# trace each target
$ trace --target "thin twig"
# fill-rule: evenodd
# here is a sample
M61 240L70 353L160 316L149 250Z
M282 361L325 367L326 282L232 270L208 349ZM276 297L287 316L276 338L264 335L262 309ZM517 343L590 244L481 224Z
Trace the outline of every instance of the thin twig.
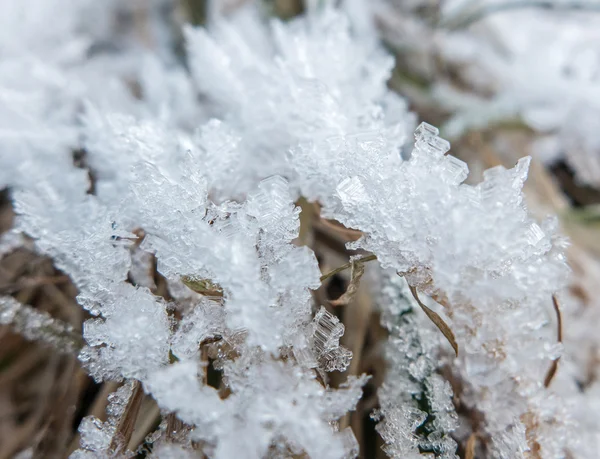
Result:
M325 274L320 277L320 281L322 282L332 276L352 267L354 265L358 263L364 263L378 259L376 255L369 255L364 257L351 261L335 269L326 274Z
M0 325L8 325L26 339L32 341L38 341L51 346L62 353L71 354L77 354L84 344L83 338L79 332L75 331L71 325L58 319L53 318L50 314L19 302L11 296L0 296Z
M557 339L559 343L562 343L562 316L559 305L556 295L553 295L552 297L554 309L557 317ZM559 357L553 361L551 366L548 371L544 380L544 385L547 389L551 383L557 371L560 358Z
M351 273L351 277L350 282L345 292L338 298L329 302L333 306L345 306L351 303L355 296L360 284L360 281L365 272L365 268L363 263L356 263L356 262L352 264Z

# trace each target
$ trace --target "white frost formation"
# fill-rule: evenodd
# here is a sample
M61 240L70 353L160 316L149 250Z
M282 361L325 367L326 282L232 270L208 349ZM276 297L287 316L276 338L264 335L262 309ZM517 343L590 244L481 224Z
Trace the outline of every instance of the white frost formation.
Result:
M229 18L214 18L205 28L185 26L185 66L175 52L173 27L157 11L169 1L133 2L131 8L147 8L150 13L148 40L160 43L153 49L133 34L114 33L116 10L128 10L117 1L1 0L0 11L0 188L9 187L18 215L17 229L34 239L36 248L72 278L80 292L77 301L95 317L86 322L80 360L96 379L138 380L165 413L173 413L189 428L180 445L158 441L155 457L191 457L190 442L199 442L211 459L283 457L304 453L313 458L344 458L358 454L351 431L338 431L338 420L357 405L366 376L352 377L338 390L323 385L323 373L347 368L352 354L338 343L343 330L332 315L312 304L311 290L320 287L318 262L312 250L292 244L301 226L295 201L301 196L320 203L323 215L365 234L351 246L374 253L383 266L442 303L460 347L459 359L446 359L452 374L464 383L463 405L482 412L481 434L491 437L492 457L521 458L535 445L542 457L561 457L573 437L569 415L558 394L549 402L544 400L543 373L560 351L553 347L551 296L565 285L568 270L553 220L538 224L527 214L521 190L530 161L523 159L513 169L493 168L477 186L462 184L469 172L465 163L448 154L450 145L426 122L418 126L411 154L414 119L403 99L386 88L395 61L355 13L359 2L350 2L347 11L320 4L291 22L264 21L258 8L246 5ZM458 423L448 384L435 368L447 345L436 334L414 330L419 321L399 316L413 310L399 279L386 274L381 302L385 325L390 331L388 380L380 392L379 429L391 457L412 457L422 450L453 458L456 446L450 435ZM74 457L110 456L114 426L87 419L82 427L82 448ZM152 282L128 282L128 272L140 272L148 261L136 251L152 253L171 290L172 303L154 294ZM221 389L206 383L206 352L222 375ZM46 8L59 18L58 26L39 32ZM210 286L215 295L207 299L189 289L190 281ZM415 406L421 397L428 398L429 415ZM73 165L73 152L82 154L82 164ZM87 23L92 11L98 21Z

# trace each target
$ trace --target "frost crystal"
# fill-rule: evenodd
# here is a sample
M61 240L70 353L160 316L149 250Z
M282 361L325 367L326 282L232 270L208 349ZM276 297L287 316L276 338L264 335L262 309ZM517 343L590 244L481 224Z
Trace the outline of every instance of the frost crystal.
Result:
M332 370L344 371L348 366L352 358L352 352L344 347L339 345L339 341L344 333L344 325L339 323L339 319L330 313L322 306L313 320L311 327L312 331L311 342L313 351L318 361L319 366L326 371L334 371Z

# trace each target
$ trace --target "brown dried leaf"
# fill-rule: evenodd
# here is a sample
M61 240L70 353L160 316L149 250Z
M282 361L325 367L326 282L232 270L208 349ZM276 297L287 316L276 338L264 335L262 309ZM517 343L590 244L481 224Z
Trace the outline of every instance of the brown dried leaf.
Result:
M433 322L446 338L453 348L455 352L456 356L458 356L458 345L456 341L455 337L452 331L442 318L441 316L421 302L417 290L413 287L409 285L410 290L413 296L419 305L423 310L432 322Z
M334 220L329 220L321 218L319 221L322 225L328 228L341 235L345 239L351 241L355 241L359 239L363 236L362 232L358 230L347 228L343 225Z
M223 292L222 287L208 279L198 278L191 276L182 276L181 279L184 284L189 288L195 292L205 296L214 297L223 297Z
M352 262L351 279L346 292L337 299L329 302L333 306L344 306L349 304L355 296L359 286L361 277L363 276L365 271L365 267L363 263Z

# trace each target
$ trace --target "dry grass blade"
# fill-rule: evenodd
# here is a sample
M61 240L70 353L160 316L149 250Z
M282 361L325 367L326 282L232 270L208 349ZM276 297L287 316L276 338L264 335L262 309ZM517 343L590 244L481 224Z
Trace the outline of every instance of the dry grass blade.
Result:
M552 297L554 309L557 317L557 339L559 343L562 343L562 316L557 298L554 294ZM560 357L552 361L552 364L547 373L544 380L544 385L547 389L551 383L557 371Z
M419 297L416 288L409 286L411 292L413 296L419 305L423 310L432 322L433 322L446 338L453 348L455 352L456 356L458 356L458 345L455 338L454 334L450 328L441 317L434 311L429 308L423 303L421 301Z
M133 433L139 410L143 399L144 393L140 381L134 381L131 395L117 426L115 435L111 442L111 450L121 452L126 449Z
M167 424L166 433L167 439L172 440L176 438L177 434L181 432L184 428L184 424L181 420L177 418L176 414L170 413L167 417Z
M333 270L328 273L321 276L320 279L321 282L345 270L353 267L353 265L369 262L377 259L376 255L370 255L352 261L345 264Z
M69 282L68 276L62 275L57 276L41 276L28 278L24 278L17 282L11 285L4 285L0 286L0 294L9 294L17 292L25 288L33 288L38 287L43 285L54 284L60 284L64 283Z
M360 281L365 271L365 267L363 263L353 263L352 265L351 280L347 288L345 293L341 295L338 299L330 301L331 306L343 306L347 305L352 301L358 290L359 284L360 286Z
M562 315L561 313L559 304L557 299L555 295L552 296L554 309L557 316L557 338L558 342L562 343Z
M466 444L465 451L465 459L475 459L476 433L472 433L469 438Z
M108 403L108 396L117 390L120 384L114 381L105 381L102 385L98 393L89 407L85 412L85 416L92 416L103 421L106 420L107 415L106 410ZM78 449L80 445L81 435L77 430L72 437L66 452L68 456Z
M154 401L154 400L148 397L144 399L134 430L126 450L133 451L137 451L141 448L143 448L147 436L158 429L162 418L160 410Z

